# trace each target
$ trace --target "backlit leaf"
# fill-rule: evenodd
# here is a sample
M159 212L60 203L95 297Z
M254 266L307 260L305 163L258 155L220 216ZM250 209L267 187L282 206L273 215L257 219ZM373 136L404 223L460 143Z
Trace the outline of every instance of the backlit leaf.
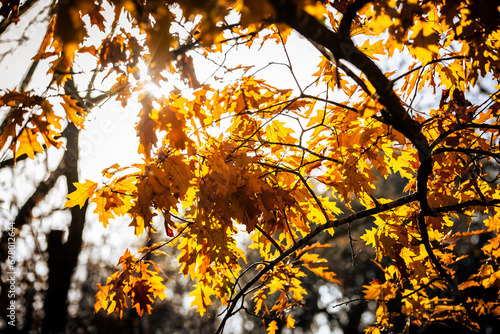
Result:
M86 179L85 183L73 183L76 188L73 192L67 195L68 200L65 203L65 207L73 207L77 205L82 208L86 201L93 196L94 192L97 188L98 184Z

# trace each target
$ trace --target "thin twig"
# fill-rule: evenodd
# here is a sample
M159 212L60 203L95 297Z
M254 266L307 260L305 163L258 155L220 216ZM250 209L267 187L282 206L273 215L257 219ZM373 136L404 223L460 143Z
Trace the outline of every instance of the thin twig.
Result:
M240 290L232 301L228 305L226 309L226 313L221 322L215 334L221 334L228 319L232 316L238 300L246 294L247 290L251 289L253 285L257 283L263 275L270 271L277 264L287 257L308 244L320 233L328 229L333 228L376 214L393 209L417 200L416 193L401 198L397 200L388 203L382 204L379 207L357 212L339 219L329 221L326 223L317 227L307 235L270 262L261 270Z
M276 248L281 254L284 252L280 245L266 232L259 226L257 225L255 225L255 229L256 229L266 237Z

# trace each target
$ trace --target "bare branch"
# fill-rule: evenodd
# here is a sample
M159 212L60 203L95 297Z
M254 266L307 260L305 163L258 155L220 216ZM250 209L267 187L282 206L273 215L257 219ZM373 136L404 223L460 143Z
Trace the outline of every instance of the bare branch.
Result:
M31 214L33 209L39 202L43 200L50 191L55 185L60 176L64 175L64 165L61 160L61 162L55 170L51 172L46 181L40 182L35 191L20 209L14 221L16 228L21 229L24 224L29 224L31 220Z

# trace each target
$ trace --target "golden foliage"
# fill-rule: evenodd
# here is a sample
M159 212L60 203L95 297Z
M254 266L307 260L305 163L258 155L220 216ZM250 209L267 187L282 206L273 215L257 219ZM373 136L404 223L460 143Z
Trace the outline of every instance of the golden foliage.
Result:
M376 1L352 10L364 1L335 1L333 7L316 1L242 1L177 1L178 7L163 1L110 1L116 17L109 23L93 0L78 0L59 5L35 60L54 57L49 72L57 89L67 87L78 54L85 53L97 62L115 82L105 96L114 96L124 106L134 97L141 103L136 129L142 162L128 167L113 166L103 171L104 181L79 183L64 205L71 207L91 201L104 227L116 216L129 216L136 235L157 230L158 221L164 222L168 244L179 249L180 272L195 282L190 295L200 315L209 314L216 300L227 309L220 328L252 290L255 315L286 319L286 326L295 328L290 309L302 306L305 294L301 279L310 272L332 283L340 284L332 265L318 253L330 245L311 242L319 234L368 216L374 221L360 238L377 252L375 259L386 279L364 286L364 299L378 301L377 322L366 333L394 330L393 319L400 317L413 326L423 326L446 319L477 329L479 319L500 316L500 299L485 302L468 291L479 288L499 291L500 263L498 165L500 157L498 88L481 102L471 101L470 94L486 74L498 81L500 73L500 22L474 1ZM235 80L214 84L197 81L191 50L199 48L206 58L212 52L226 52L229 46L277 43L287 50L292 29L305 36L322 54L315 73L309 73L314 81L284 89L272 86L243 64L225 72L244 73ZM59 148L62 117L54 114L51 99L18 91L5 91L0 98L0 105L11 110L2 128L0 146L17 158L24 154L32 158L50 145ZM128 251L119 259L120 268L96 294L96 308L121 314L129 304L140 314L151 311L155 297L164 298L161 272L152 261L137 258ZM486 238L480 250L486 260L468 280L457 283L454 264L470 255L458 253L456 243L478 235ZM190 95L175 89L170 95L158 97L143 91L138 65L145 64L154 83L162 82L167 72L184 71L180 76L190 87ZM82 129L87 111L73 93L63 95L61 103L67 120ZM376 192L377 182L396 174L408 183L398 199L388 199ZM395 55L397 51L406 55L405 68L384 74L377 65ZM246 250L241 245L242 234L259 253L259 262L247 264ZM436 95L440 101L429 108L414 103L416 94ZM479 231L467 231L472 221L460 221L479 214L488 217ZM92 26L102 32L111 32L94 46L87 41ZM131 29L115 29L123 12ZM264 322L269 334L278 331L277 320ZM333 200L320 195L320 186L332 191ZM230 13L237 13L238 22L230 25L226 19ZM398 310L388 308L388 302L400 300ZM185 28L182 35L172 32L177 25ZM292 63L284 64L295 79ZM157 252L156 245L140 252ZM344 65L349 61L359 72Z

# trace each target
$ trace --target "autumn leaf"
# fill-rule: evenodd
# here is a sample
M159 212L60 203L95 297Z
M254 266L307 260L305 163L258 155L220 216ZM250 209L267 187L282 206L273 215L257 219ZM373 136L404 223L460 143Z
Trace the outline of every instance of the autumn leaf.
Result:
M105 31L105 19L101 12L104 9L100 6L96 5L94 7L87 11L86 12L90 19L90 21L92 25L96 25L99 29L101 31Z
M385 45L384 46L384 41L382 40L377 41L371 44L369 39L368 39L358 48L373 59L378 61L379 60L375 55L377 54L381 55L385 55L387 51L387 49Z
M79 101L76 100L65 94L63 97L64 104L63 102L62 105L64 109L69 120L75 124L78 128L83 129L84 127L83 123L87 114L83 107L79 105Z
M205 287L201 284L199 283L195 285L195 289L189 294L190 297L194 297L193 301L191 303L191 307L196 305L197 309L197 311L202 317L207 311L207 307L212 304L210 297L212 293L211 289L207 287Z
M39 142L37 134L33 129L29 128L25 128L17 138L16 142L17 146L15 150L15 157L16 159L25 153L29 158L34 159L35 153L39 153L45 151Z
M142 281L137 281L133 286L131 290L132 300L132 306L135 307L139 316L142 316L145 310L151 315L152 305L153 299L149 295L149 287Z
M274 320L272 320L269 324L267 328L267 333L271 334L275 334L278 329L277 322Z
M328 265L327 260L320 258L318 254L303 253L299 259L305 263L302 265L311 271L318 276L327 280L334 283L341 284L340 280L333 278L337 275L331 271L330 265Z
M293 144L297 140L290 134L294 134L294 130L286 127L284 122L277 121L273 121L266 129L266 136L269 142L275 144L275 143L284 142ZM280 149L276 145L272 145L272 149L273 153Z
M75 182L74 185L77 188L73 192L67 195L68 200L65 203L65 207L73 207L77 205L81 208L83 207L87 200L93 196L94 192L97 188L98 184L87 179L85 183L81 183Z

